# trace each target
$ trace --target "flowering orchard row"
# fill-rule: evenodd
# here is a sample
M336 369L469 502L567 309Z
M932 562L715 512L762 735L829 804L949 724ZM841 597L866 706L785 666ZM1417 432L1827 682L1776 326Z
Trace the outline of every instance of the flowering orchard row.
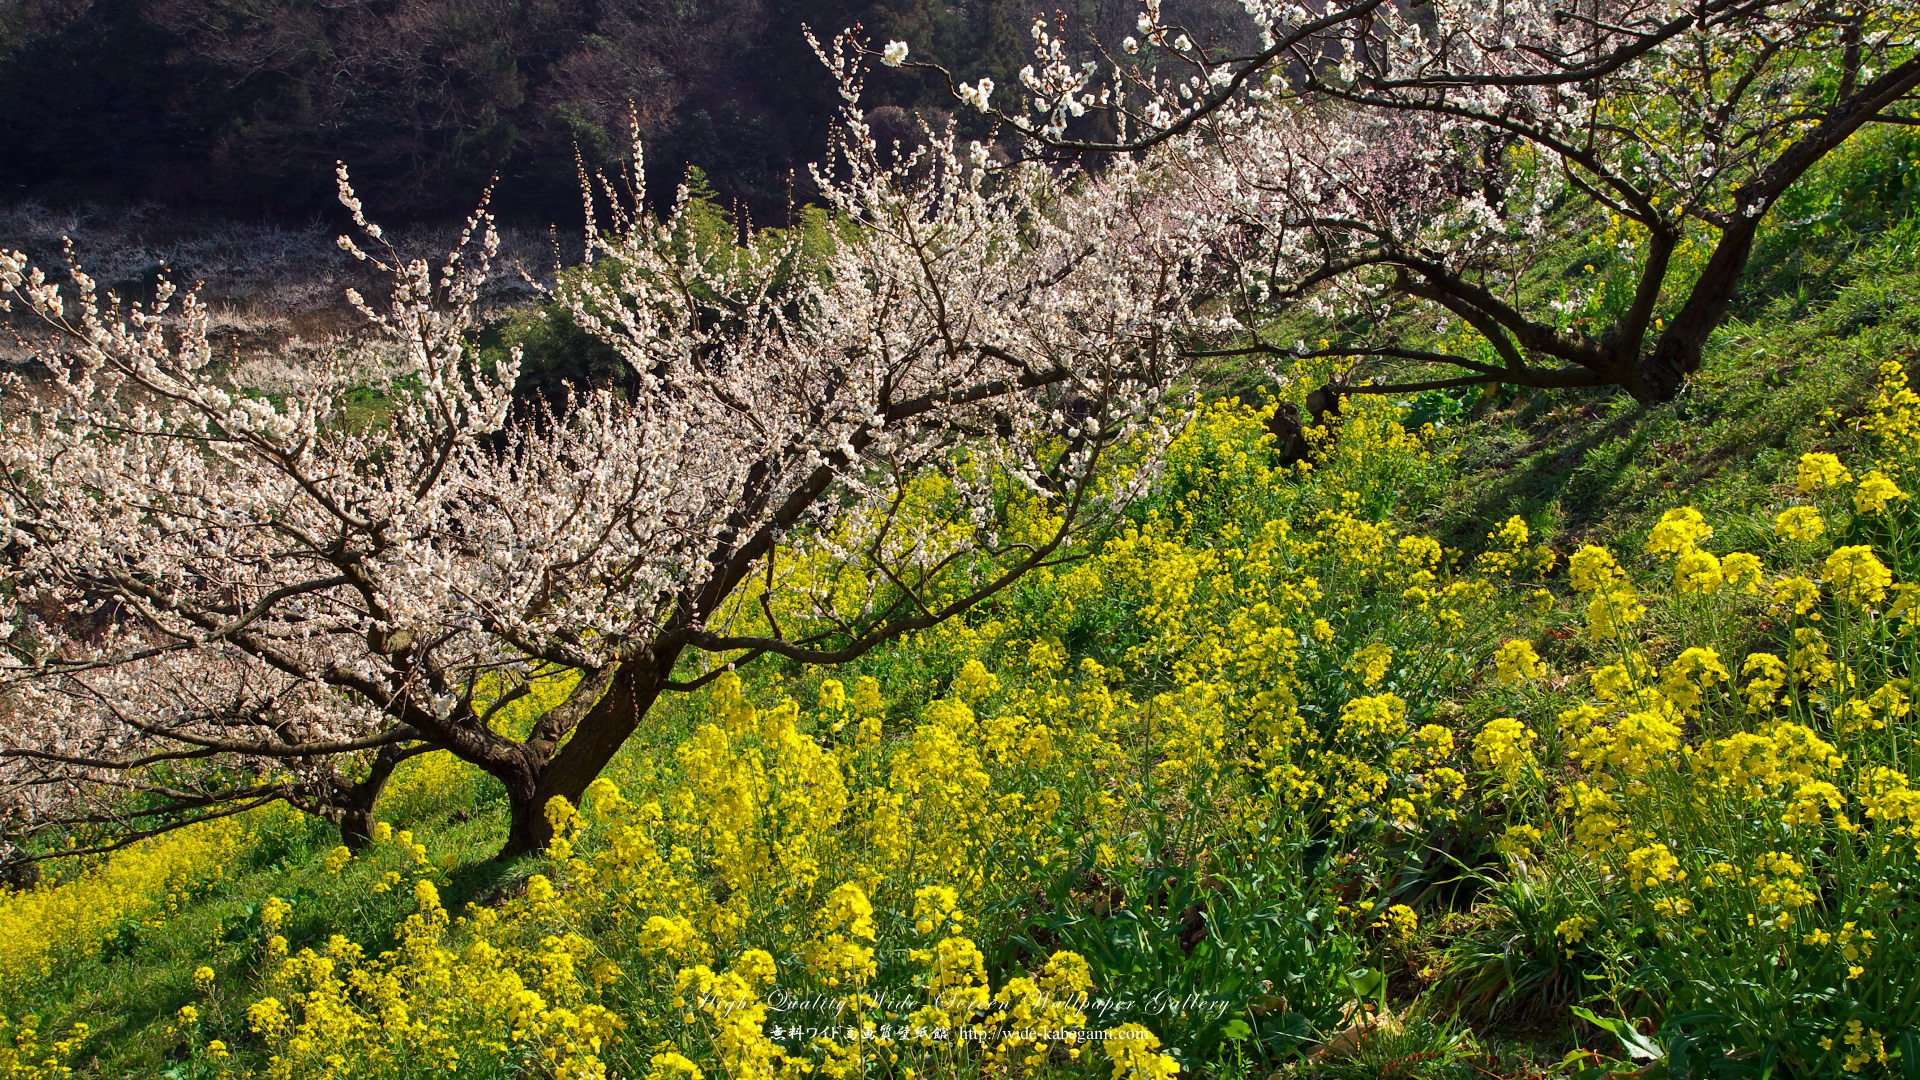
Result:
M449 909L446 870L385 824L366 853L334 852L324 867L342 892L372 887L413 898L387 946L309 930L289 940L283 904L262 911L248 987L212 985L171 1027L193 1076L892 1077L975 1074L1160 1077L1253 1059L1289 1060L1367 1031L1410 994L1473 1011L1583 1008L1669 1060L1805 1075L1896 1073L1914 1060L1920 1001L1907 975L1920 960L1911 666L1920 529L1908 495L1920 455L1920 401L1891 362L1850 452L1802 457L1765 551L1724 550L1705 516L1684 505L1665 512L1640 546L1556 552L1513 518L1471 559L1393 522L1446 464L1386 406L1351 406L1307 466L1274 463L1262 411L1232 402L1201 410L1129 527L1071 566L1041 572L977 617L945 624L827 680L748 672L712 682L691 735L659 760L627 759L582 798L547 806L556 838L518 896ZM56 913L98 909L163 920L174 896L205 883L242 826L208 826L112 858L96 873L0 901L0 940L22 942L49 917L66 941L5 952L22 979L77 960L106 923ZM29 1020L0 1055L6 1076L56 1076L90 1033L40 1034ZM444 789L468 781L432 756L402 767ZM1114 1009L1101 1002L1167 1000L1175 989L1187 1007Z

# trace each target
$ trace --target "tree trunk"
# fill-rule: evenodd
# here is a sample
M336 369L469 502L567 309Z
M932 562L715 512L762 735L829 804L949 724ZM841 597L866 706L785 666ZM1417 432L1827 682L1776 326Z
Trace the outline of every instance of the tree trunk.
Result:
M1796 139L1755 179L1735 193L1736 211L1722 230L1719 242L1681 309L1652 349L1620 384L1641 403L1652 404L1672 400L1688 377L1699 369L1707 339L1726 316L1750 256L1759 226L1771 205L1812 166L1877 115L1920 86L1920 57L1913 57L1877 77L1872 83L1835 104L1812 130Z
M1689 377L1700 369L1709 335L1724 321L1746 267L1762 215L1757 213L1736 220L1725 231L1683 306L1652 349L1621 384L1641 404L1661 404L1672 400Z
M536 801L537 777L530 773L516 781L507 783L507 798L509 810L509 826L507 838L496 859L500 861L511 861L519 856L543 850L552 837L552 830L544 815L544 806Z
M356 809L343 810L339 823L342 842L348 849L357 853L364 850L370 843L375 819L371 809Z
M395 743L383 747L376 753L367 777L348 788L339 804L338 822L344 845L354 852L362 851L370 842L375 819L374 812L380 796L398 764L407 759L433 748L418 744L408 747Z
M544 849L553 836L545 807L556 796L578 805L587 787L596 779L630 736L661 693L681 648L675 646L656 654L652 653L623 663L606 692L578 724L567 741L543 761L530 760L525 772L511 778L501 777L506 784L510 811L509 834L497 858L507 860Z

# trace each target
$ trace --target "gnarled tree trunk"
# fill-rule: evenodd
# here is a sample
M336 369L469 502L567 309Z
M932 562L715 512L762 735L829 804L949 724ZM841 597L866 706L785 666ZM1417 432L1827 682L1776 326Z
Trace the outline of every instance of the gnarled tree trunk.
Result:
M529 740L523 768L495 771L508 788L509 832L498 858L510 859L545 848L554 833L545 808L556 796L578 805L587 787L599 776L662 693L680 647L669 646L623 663L600 698L559 746Z

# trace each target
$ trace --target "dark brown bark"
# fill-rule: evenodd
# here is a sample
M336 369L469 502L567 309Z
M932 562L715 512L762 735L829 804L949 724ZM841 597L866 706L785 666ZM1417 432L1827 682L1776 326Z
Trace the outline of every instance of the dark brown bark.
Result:
M1759 220L1758 215L1738 221L1725 231L1679 315L1638 365L1624 366L1613 375L1621 387L1642 404L1663 403L1674 399L1687 378L1700 368L1709 334L1724 320L1750 255Z
M362 850L370 843L378 800L396 767L406 759L429 751L433 748L423 744L409 746L390 744L376 754L366 777L341 791L336 797L335 806L343 844L353 851Z
M1894 67L1833 107L1816 127L1789 146L1766 170L1735 194L1736 213L1724 224L1720 241L1679 313L1634 372L1626 373L1620 384L1644 404L1671 401L1687 378L1699 369L1708 337L1725 319L1765 213L1807 170L1865 124L1920 85L1920 56Z
M562 797L577 806L589 784L603 771L658 698L681 648L669 646L623 663L602 695L582 718L567 741L543 760L530 753L524 768L503 779L507 786L510 817L508 837L498 857L508 859L543 849L552 838L552 829L544 810L553 797Z
M552 831L543 814L543 809L534 803L538 776L529 771L511 778L503 778L509 810L509 826L507 838L496 858L501 861L507 861L542 850L552 838Z
M362 851L370 844L375 818L371 808L356 808L341 812L339 826L343 845L355 852Z

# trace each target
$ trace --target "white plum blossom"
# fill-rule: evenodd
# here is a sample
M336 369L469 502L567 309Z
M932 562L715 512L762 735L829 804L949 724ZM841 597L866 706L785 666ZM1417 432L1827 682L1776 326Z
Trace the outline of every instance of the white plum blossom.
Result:
M981 112L988 112L991 108L991 98L994 88L993 79L983 77L975 84L961 84L958 91L963 102L971 105Z
M1158 3L1148 0L1135 25L1155 50L1145 60L1108 63L1099 87L1043 22L1034 24L1034 65L1023 72L1026 106L988 113L1027 141L1027 152L1069 159L1163 148L1184 164L1194 228L1215 233L1222 262L1237 269L1249 351L1273 354L1283 366L1300 359L1438 367L1440 377L1378 384L1383 394L1503 382L1540 388L1617 385L1644 402L1667 401L1698 367L1706 337L1722 320L1765 213L1815 162L1871 123L1913 124L1920 77L1920 0L1762 0L1706 5L1687 0L1447 0L1426 4L1347 0L1322 5L1242 0L1263 45L1244 56L1203 48L1162 21ZM1281 307L1295 305L1383 328L1445 315L1474 347L1444 354L1372 332L1303 355L1257 340ZM1528 308L1519 281L1553 250L1549 216L1560 226L1618 234L1617 259L1598 274ZM1073 123L1090 111L1108 114L1103 127Z
M949 127L913 160L886 164L859 109L861 50L844 36L820 51L846 99L829 159L813 173L834 224L813 234L736 236L699 231L685 192L663 217L646 212L636 145L629 202L587 201L590 264L555 295L630 366L634 391L580 391L543 418L514 418L517 357L483 357L473 343L479 293L497 242L484 211L439 265L404 258L379 238L341 173L340 192L363 236L342 246L394 279L386 305L353 298L379 333L383 357L336 356L270 398L235 384L213 357L204 305L163 285L157 305L120 309L82 280L71 300L18 253L0 253L0 297L44 319L68 341L44 387L8 378L41 405L7 413L0 439L0 502L8 525L0 620L16 627L0 660L0 810L17 830L102 821L123 839L165 824L281 798L363 828L390 768L408 754L451 752L500 778L512 809L510 849L542 842L548 798L577 797L664 692L690 689L734 664L767 655L830 664L968 609L1028 571L1072 556L1152 482L1176 416L1185 342L1222 326L1193 312L1206 242L1174 208L1153 155L1089 176L1030 163L987 174L966 161ZM578 680L526 730L502 730L496 714L546 676ZM1040 501L1045 529L1010 524L1025 499ZM142 818L124 818L129 792L146 796Z

